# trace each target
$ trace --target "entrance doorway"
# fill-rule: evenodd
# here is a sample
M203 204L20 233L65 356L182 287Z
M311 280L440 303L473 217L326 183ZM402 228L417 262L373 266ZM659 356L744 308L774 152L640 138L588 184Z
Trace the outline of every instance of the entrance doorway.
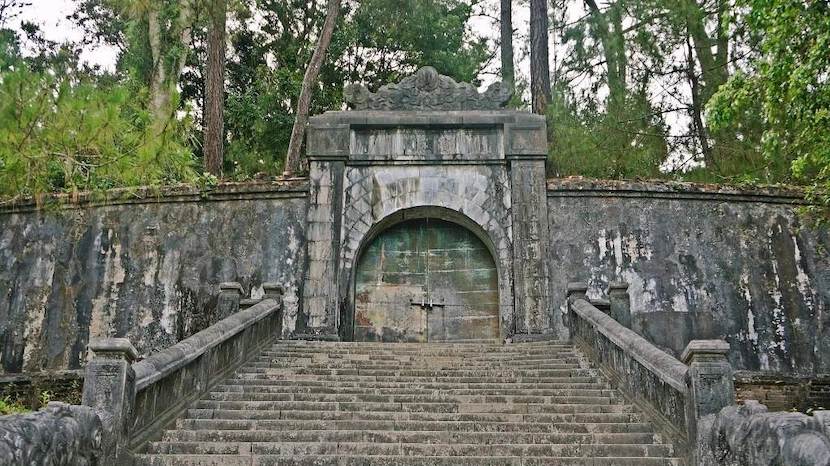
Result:
M470 341L500 342L499 325L498 272L493 257L481 239L461 225L434 218L421 218L401 222L387 229L373 239L360 256L355 274L354 337L356 341L413 342Z

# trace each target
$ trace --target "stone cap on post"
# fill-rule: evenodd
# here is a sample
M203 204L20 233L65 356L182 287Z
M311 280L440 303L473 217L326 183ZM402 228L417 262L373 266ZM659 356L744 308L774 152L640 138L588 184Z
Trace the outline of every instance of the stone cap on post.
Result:
M614 281L610 283L606 289L606 294L610 295L614 294L627 293L629 286L628 282L618 281Z
M589 287L586 282L570 282L567 286L566 299L567 297L570 302L571 298L576 299L587 299L587 291Z
M219 286L221 293L228 292L237 292L240 296L244 295L244 289L239 282L222 282Z
M262 284L263 289L266 296L271 295L284 295L284 287L282 284L275 282L267 282Z
M681 361L685 364L690 364L694 362L712 361L725 362L730 349L730 344L723 340L712 339L710 340L691 340L681 354Z
M140 355L128 338L92 338L88 344L88 349L92 351L95 359L113 359L124 360L128 363L135 361Z

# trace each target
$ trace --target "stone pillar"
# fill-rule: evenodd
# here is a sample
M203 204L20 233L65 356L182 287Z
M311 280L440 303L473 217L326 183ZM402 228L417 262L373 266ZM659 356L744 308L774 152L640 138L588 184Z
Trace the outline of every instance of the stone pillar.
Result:
M309 164L309 207L307 215L307 254L308 268L303 290L303 306L296 332L326 337L336 336L339 322L339 299L337 282L339 267L340 242L343 208L343 178L350 148L350 130L347 124L320 124L312 122L309 126L307 136L307 149Z
M217 304L217 321L218 321L235 314L240 310L240 302L241 298L245 291L239 282L224 282L220 284L220 292Z
M90 341L88 348L95 354L87 366L83 389L82 404L107 413L111 415L112 429L116 436L115 442L120 446L124 445L127 435L128 424L131 419L135 395L135 373L130 365L138 356L138 352L127 338L97 338Z
M543 333L551 331L550 318L553 310L549 301L549 280L547 250L549 235L545 165L547 150L545 119L535 115L524 115L516 123L505 124L504 131L505 156L509 160L511 191L511 211L513 232L515 333Z
M687 415L689 423L689 439L696 439L697 421L704 416L718 413L722 408L735 404L735 395L732 368L726 357L731 346L723 340L692 340L683 351L681 361L689 366L686 378L686 382L690 401L687 406Z
M563 325L569 328L570 322L571 306L575 301L580 299L584 300L588 300L587 294L588 284L584 282L571 282L567 284L566 301L567 306L566 313L563 317Z
M608 294L610 303L610 316L626 328L631 328L631 324L630 297L627 291L630 284L618 281L610 283L606 292Z

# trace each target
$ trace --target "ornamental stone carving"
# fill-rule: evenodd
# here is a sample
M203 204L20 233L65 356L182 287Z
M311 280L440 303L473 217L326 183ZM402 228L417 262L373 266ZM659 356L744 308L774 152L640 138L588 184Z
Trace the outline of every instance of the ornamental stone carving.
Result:
M418 70L416 74L405 78L397 84L390 84L383 86L375 93L370 92L366 87L360 84L349 84L344 89L344 99L352 110L426 110L430 111L477 110L494 110L504 107L512 95L512 89L507 84L500 82L495 83L482 93L469 83L458 83L448 76L440 75L434 68L427 66Z
M0 464L9 465L92 466L103 463L106 439L109 433L95 409L84 406L76 406L58 402L50 402L46 408L38 412L25 414L16 414L0 417Z

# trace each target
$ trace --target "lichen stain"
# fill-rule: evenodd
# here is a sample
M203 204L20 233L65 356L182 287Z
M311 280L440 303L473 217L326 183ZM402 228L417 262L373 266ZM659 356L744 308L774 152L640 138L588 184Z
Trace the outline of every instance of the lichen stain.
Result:
M101 294L92 300L92 310L89 334L91 338L98 337L111 337L116 333L113 323L114 311L117 307L120 289L126 279L126 272L121 261L122 246L117 241L117 235L113 230L106 229L108 249L104 248L103 231L97 235L94 241L94 248L104 255L104 267L103 282L101 286Z
M180 300L182 299L182 293L176 289L176 283L177 279L180 275L180 253L176 250L170 250L165 255L162 261L162 266L158 274L158 279L162 284L164 293L163 304L161 312L160 325L163 330L169 335L176 336L176 324L177 318L180 312L179 307Z

